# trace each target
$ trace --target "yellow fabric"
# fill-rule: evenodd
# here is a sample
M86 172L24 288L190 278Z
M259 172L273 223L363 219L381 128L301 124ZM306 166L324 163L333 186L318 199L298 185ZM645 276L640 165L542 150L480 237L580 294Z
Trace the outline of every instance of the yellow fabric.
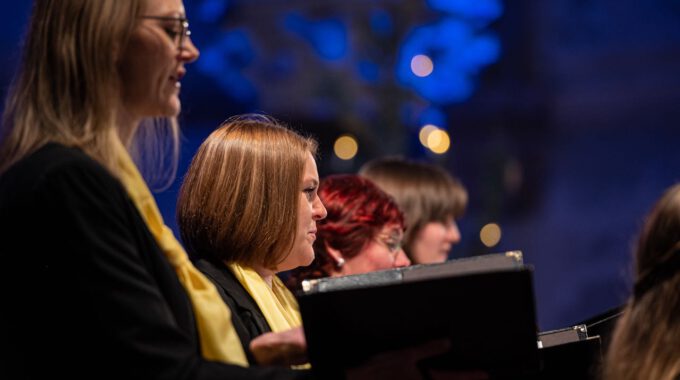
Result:
M118 166L120 170L120 179L161 249L175 270L192 303L201 343L202 354L206 359L244 366L248 365L242 346L232 323L230 311L221 298L214 285L199 271L194 267L185 251L172 232L164 223L155 201L140 173L123 145L119 141L117 145L118 155Z
M302 322L298 304L294 296L277 276L273 274L272 284L271 288L255 270L235 264L230 264L229 267L237 279L258 305L273 332L280 332L301 326Z

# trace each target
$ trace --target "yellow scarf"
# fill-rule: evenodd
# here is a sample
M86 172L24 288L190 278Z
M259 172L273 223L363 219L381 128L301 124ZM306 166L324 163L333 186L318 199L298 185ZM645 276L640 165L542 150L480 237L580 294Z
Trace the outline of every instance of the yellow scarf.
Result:
M232 324L230 311L221 298L214 285L200 272L194 267L180 243L176 239L173 233L164 223L155 201L140 173L122 143L117 142L118 166L120 170L120 179L162 251L175 270L192 303L201 344L202 354L206 359L247 366L247 361L237 334Z
M302 322L299 310L299 306L294 296L285 286L278 276L273 275L272 284L271 288L257 272L250 268L243 267L237 264L230 264L229 268L241 284L251 296L259 307L273 332L280 332L301 326Z

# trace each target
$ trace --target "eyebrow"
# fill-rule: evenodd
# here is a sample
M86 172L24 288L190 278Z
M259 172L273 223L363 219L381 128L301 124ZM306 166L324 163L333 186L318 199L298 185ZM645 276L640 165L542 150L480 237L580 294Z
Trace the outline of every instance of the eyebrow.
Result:
M142 16L142 18L153 19L163 21L187 21L189 20L182 16L161 16L145 15L147 16Z
M161 13L157 15L164 18L172 19L173 18L186 18L186 13L178 10L170 10L165 12L161 12Z

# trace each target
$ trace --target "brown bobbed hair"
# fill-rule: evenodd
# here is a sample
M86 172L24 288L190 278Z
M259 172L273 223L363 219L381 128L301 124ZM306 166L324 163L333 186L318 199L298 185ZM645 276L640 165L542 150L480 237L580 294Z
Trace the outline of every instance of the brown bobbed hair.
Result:
M467 205L468 196L467 192L461 183L445 170L438 166L421 162L407 160L397 157L389 157L370 161L361 167L359 174L371 180L394 198L405 216L407 229L405 234L403 249L412 261L411 248L415 238L420 230L427 224L431 222L441 222L446 223L449 218L457 219L462 216Z
M192 258L203 258L213 261L238 264L250 267L261 266L272 270L285 259L292 249L296 232L299 201L305 165L309 154L316 155L317 144L313 139L304 137L289 129L271 117L255 114L231 117L218 127L203 143L194 157L181 187L178 200L177 217L182 240Z
M677 350L680 338L680 272L678 264L680 259L680 185L675 185L666 191L657 202L647 217L641 231L635 255L635 290L617 323L606 357L604 371L604 379L610 380L647 379L674 380L680 376L680 355ZM668 271L669 267L676 270Z

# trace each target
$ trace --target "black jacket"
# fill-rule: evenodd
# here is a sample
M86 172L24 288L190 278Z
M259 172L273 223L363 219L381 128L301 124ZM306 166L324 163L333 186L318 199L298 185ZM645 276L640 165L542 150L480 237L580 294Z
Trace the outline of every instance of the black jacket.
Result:
M55 144L49 144L11 167L0 179L0 263L3 273L0 277L0 379L42 379L46 378L95 379L283 379L309 375L284 369L243 368L205 360L200 356L200 347L192 307L182 286L120 182L99 164L79 150Z
M195 262L195 266L209 278L216 286L223 299L232 312L232 321L242 343L250 364L255 363L249 348L250 341L261 334L272 331L270 327L259 307L254 300L236 278L226 265L204 259L200 259Z

